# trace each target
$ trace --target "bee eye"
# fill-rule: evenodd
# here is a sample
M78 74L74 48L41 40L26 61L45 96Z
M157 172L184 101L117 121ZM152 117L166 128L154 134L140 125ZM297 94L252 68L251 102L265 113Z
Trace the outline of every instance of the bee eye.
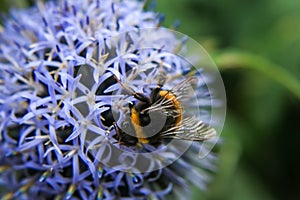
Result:
M129 104L128 104L130 111L132 109L135 104L133 103L135 102L129 102Z
M100 114L100 118L102 125L105 125L103 126L109 127L113 125L120 117L120 113L119 113L116 111L112 110L111 106L107 106L109 107L109 109L105 111Z

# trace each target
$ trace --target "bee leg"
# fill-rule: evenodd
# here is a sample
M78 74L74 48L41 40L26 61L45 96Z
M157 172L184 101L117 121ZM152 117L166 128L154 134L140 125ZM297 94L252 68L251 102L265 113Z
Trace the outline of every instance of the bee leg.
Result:
M123 142L121 137L118 138L118 142L120 145L124 145L126 143Z
M141 142L137 142L137 144L136 145L138 149L143 149L143 144Z

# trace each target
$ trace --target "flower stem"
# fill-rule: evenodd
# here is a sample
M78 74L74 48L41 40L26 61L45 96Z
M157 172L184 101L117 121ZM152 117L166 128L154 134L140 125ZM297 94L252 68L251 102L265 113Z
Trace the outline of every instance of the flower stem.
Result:
M261 56L249 53L241 52L237 50L227 50L220 52L212 54L212 58L220 70L224 70L238 68L252 69L267 76L272 79L276 81L283 86L300 99L300 81L289 72L281 66L277 65L269 60Z

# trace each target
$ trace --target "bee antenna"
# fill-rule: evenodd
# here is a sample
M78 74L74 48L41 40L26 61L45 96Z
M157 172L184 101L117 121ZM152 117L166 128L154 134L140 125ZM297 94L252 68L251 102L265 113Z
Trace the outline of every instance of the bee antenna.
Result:
M113 76L116 80L122 87L122 88L126 90L126 92L127 92L133 96L138 100L140 100L140 101L149 103L151 102L149 98L143 94L141 93L135 92L131 87L126 84L124 84L115 76L117 75L113 75Z
M132 88L127 85L123 84L117 77L118 76L114 75L113 76L118 83L122 86L122 88L126 90L127 93L128 91L128 93L133 95L135 92Z
M161 70L160 70L157 77L157 84L159 88L163 88L162 87L166 81L166 76L165 72L164 72Z

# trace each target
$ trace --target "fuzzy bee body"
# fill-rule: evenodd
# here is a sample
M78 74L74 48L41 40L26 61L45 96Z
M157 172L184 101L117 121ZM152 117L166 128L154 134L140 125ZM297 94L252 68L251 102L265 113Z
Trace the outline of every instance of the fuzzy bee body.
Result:
M183 81L177 85L171 90L166 90L162 89L163 84L158 84L157 87L152 90L149 96L142 93L138 93L136 92L128 86L123 84L115 77L118 83L122 85L125 90L138 100L137 103L131 102L129 104L129 113L124 118L120 124L114 123L114 127L116 132L115 139L121 144L127 146L135 146L141 144L149 144L153 146L159 146L162 142L163 139L177 139L203 141L216 135L216 131L211 127L198 120L195 116L184 116L183 113L184 112L181 101L183 94L191 82L192 83L196 78L191 77Z

